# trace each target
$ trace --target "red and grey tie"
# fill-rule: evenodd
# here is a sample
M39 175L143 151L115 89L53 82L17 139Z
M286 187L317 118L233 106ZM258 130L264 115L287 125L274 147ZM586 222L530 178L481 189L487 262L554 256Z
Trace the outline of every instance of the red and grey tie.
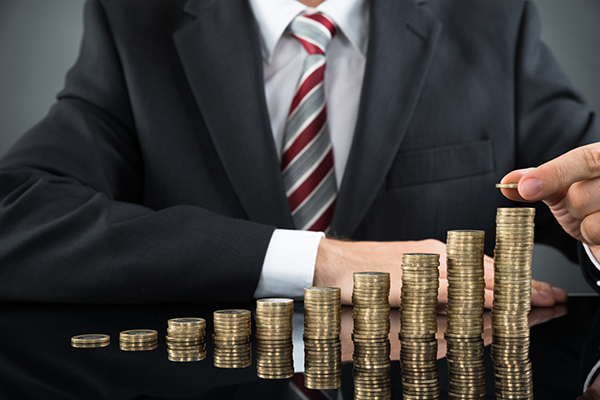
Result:
M308 53L300 80L296 89L286 124L281 164L284 186L296 228L301 230L326 231L330 225L337 196L332 145L328 127L325 100L324 75L325 69L325 52L336 30L335 26L323 13L297 16L287 29L304 47Z

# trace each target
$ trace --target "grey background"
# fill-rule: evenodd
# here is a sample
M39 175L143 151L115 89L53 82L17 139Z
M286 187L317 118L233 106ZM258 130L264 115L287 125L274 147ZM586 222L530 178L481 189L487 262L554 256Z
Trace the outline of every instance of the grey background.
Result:
M55 99L55 94L62 88L65 73L76 59L82 32L82 16L83 0L0 0L0 156L4 153L18 137L44 116ZM584 94L593 110L600 110L600 0L534 0L540 9L543 25L542 36L574 83ZM559 252L544 246L536 246L534 253L533 278L544 280L566 289L573 295L593 292L580 275L578 266L570 264Z

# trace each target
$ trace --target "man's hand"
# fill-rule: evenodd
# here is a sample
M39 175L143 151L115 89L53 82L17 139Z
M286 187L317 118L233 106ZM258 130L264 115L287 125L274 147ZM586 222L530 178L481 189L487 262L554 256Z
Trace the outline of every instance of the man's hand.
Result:
M590 386L587 391L576 399L577 400L600 400L600 374Z
M322 239L318 249L313 285L318 286L329 286L340 287L343 304L352 305L353 272L366 271L389 272L391 281L390 304L394 307L398 307L401 297L402 253L435 253L440 254L440 277L439 300L442 309L447 300L447 288L446 245L442 242L432 239L417 241L391 242L355 242L330 239ZM546 283L533 280L532 305L544 307L567 301L567 293ZM485 295L485 308L491 308L493 297L493 261L492 257L484 256L484 270L486 286Z
M579 147L536 168L514 171L503 177L502 182L519 182L518 189L502 189L503 194L512 200L533 202L540 200L547 204L557 220L566 232L576 239L588 245L596 258L600 260L600 143Z

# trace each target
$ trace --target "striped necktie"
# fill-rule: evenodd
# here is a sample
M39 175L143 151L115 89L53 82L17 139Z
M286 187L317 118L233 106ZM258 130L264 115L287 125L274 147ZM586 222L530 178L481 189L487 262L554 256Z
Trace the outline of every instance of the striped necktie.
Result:
M337 196L332 146L327 121L324 81L325 63L325 52L336 30L335 25L321 13L320 14L300 15L293 20L288 29L295 38L301 43L308 53L301 76L296 89L286 123L281 165L285 190L296 228L302 230L327 231L330 225Z

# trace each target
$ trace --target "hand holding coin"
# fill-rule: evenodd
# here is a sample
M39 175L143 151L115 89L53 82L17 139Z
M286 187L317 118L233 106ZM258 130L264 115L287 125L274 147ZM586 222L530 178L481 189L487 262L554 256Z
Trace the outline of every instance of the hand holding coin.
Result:
M518 201L544 201L548 206L565 231L575 238L589 245L596 258L600 260L600 142L572 150L536 168L513 171L503 178L502 183L518 182L518 190L502 189L503 194L510 199Z

